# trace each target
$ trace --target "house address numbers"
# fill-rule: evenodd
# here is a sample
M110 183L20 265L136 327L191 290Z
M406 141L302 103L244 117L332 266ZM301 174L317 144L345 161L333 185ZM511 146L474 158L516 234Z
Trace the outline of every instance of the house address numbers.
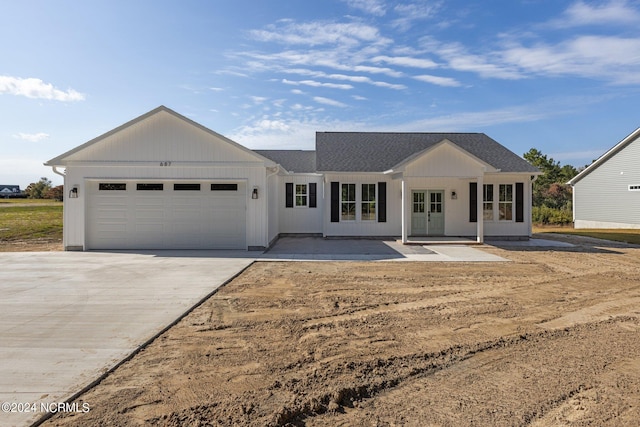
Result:
M167 166L171 166L172 161L162 161L164 162L160 162L160 166L163 167Z

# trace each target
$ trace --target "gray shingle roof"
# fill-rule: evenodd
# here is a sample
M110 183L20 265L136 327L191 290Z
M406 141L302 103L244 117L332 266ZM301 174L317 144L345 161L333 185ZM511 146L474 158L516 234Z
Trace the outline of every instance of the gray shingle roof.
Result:
M304 173L312 173L316 172L316 151L300 150L252 150L255 152L279 164L289 172Z
M446 139L454 143L466 151L503 172L528 172L535 173L539 170L517 155L483 133L400 133L360 132L316 132L316 167L318 171L353 172L381 172L391 169L411 156L433 146Z

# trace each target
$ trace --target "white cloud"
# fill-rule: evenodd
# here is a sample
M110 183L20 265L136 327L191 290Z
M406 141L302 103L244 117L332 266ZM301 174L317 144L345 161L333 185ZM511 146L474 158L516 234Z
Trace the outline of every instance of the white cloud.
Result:
M371 58L372 62L385 62L394 65L417 68L422 68L429 69L438 67L438 64L428 59L416 58L403 56L401 57L378 56Z
M555 45L541 44L531 47L516 45L510 47L501 52L505 63L516 66L530 73L553 76L567 75L588 78L596 78L609 81L615 84L640 84L640 56L631 53L640 51L640 38L624 38L608 36L581 36L571 40Z
M511 64L507 63L501 63L500 53L491 53L483 55L470 54L465 47L459 43L455 43L441 44L430 39L425 44L434 52L446 61L446 66L443 68L450 68L459 71L472 72L477 74L484 78L495 78L513 80L526 77L515 67Z
M346 3L352 8L357 9L369 14L376 16L384 16L386 12L384 1L380 0L341 0Z
M28 141L33 142L38 142L43 140L49 138L50 134L39 132L41 133L23 133L21 132L13 135L14 138Z
M301 95L305 95L306 93L298 89L292 89L291 92L292 94Z
M458 87L462 84L456 80L452 78L444 77L429 75L419 75L413 77L414 79L441 86L448 87Z
M392 21L392 25L402 31L405 31L412 27L415 21L428 19L434 16L436 12L440 9L442 2L424 1L419 1L412 3L402 3L395 6L394 11L400 16Z
M493 110L474 112L465 112L428 118L404 124L399 126L403 131L460 131L471 130L494 125L509 123L518 123L536 121L556 114L551 110L543 111L535 108L516 106Z
M282 82L289 85L304 85L314 87L323 87L336 89L347 90L354 88L352 85L344 84L337 84L333 83L319 82L312 80L294 81L283 79Z
M551 21L549 25L556 28L563 28L590 25L605 25L614 24L618 25L623 24L637 25L640 20L640 12L632 7L627 0L612 0L610 1L596 5L588 4L583 1L578 1L569 6L559 19Z
M261 104L265 102L268 98L264 97L256 96L250 96L250 97L255 104Z
M321 104L344 108L342 107L347 107L347 105L339 101L328 98L317 96L313 97L314 101Z
M358 95L352 95L352 98L356 100L367 100L368 98Z
M391 42L380 35L378 29L372 26L357 22L346 23L342 23L315 21L299 24L286 20L279 22L285 25L269 25L265 30L251 30L250 33L255 39L266 42L280 42L286 44L298 44L311 46L328 44L352 46L367 42L378 44L385 44Z
M407 89L407 86L402 84L393 84L385 82L375 81L371 83L375 86L391 89L398 90L402 90Z
M225 90L223 88L215 87L211 87L209 88L211 91L218 92Z
M65 91L56 88L51 84L43 82L41 79L33 78L21 78L9 76L0 76L0 94L10 94L18 96L23 96L34 99L46 99L66 102L69 101L81 101L85 99L85 95L72 89Z

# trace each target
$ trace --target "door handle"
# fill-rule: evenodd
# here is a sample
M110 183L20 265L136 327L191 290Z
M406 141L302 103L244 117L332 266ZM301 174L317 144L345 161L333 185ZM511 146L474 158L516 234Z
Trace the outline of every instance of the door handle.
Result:
M430 212L428 212L428 221L430 221Z

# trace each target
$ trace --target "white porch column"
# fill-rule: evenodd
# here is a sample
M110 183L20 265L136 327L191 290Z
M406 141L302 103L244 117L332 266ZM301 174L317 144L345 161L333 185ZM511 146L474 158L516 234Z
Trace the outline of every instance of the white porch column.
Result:
M477 179L477 243L483 243L484 239L484 229L483 206L483 200L484 195L483 188L483 175L479 175Z
M406 205L407 203L407 196L406 181L403 175L401 183L401 197L402 201L401 210L402 221L401 222L402 233L401 240L402 238L402 243L406 243L408 239L407 238L408 234L407 229L408 224L407 215L408 210Z

